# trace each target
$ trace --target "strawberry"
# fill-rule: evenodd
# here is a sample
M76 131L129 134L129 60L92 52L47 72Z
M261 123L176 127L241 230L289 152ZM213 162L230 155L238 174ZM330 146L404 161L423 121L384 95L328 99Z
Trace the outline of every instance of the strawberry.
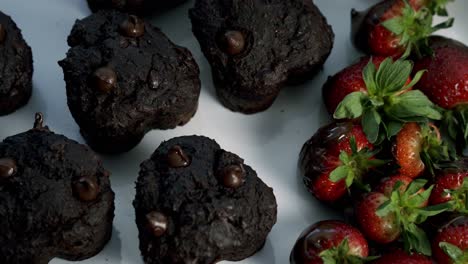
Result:
M435 204L449 203L452 211L461 213L468 214L468 171L463 171L461 172L448 172L444 173L436 178L435 186L432 193L430 197L430 204L437 205Z
M433 240L432 245L435 258L439 264L464 264L468 263L468 216L464 215L451 221L441 228L439 229L437 234Z
M437 105L448 110L444 119L449 133L451 137L466 146L468 142L468 51L468 47L457 41L437 36L430 39L430 48L434 51L420 59L416 60L414 70L427 69L427 73L422 77L420 82L416 84L415 88L419 89L427 95L429 99Z
M411 182L404 192L401 188L403 184L400 180L395 184L393 192L389 195L379 192L372 192L364 196L362 200L357 203L356 208L356 217L362 231L367 238L380 244L387 244L393 242L402 237L406 252L415 251L427 255L431 255L431 248L426 234L418 225L424 222L430 216L436 215L447 210L447 206L441 205L426 207L423 206L428 200L433 187L424 191L425 180L418 179Z
M329 113L333 114L341 101L350 93L360 91L367 94L367 89L363 77L363 71L366 66L371 60L377 68L379 67L382 62L385 58L383 57L362 57L360 61L344 69L333 76L329 77L322 90L323 97L325 105Z
M301 152L301 165L304 177L304 182L308 189L317 199L327 202L334 202L339 200L345 196L352 184L363 185L362 179L370 169L382 164L381 161L374 159L373 145L369 143L360 125L349 122L342 123L333 123L319 129L310 140L306 142Z
M413 122L411 123L406 123L396 137L394 143L393 149L395 160L400 167L399 170L399 174L414 178L419 176L425 171L426 167L430 173L434 175L434 170L440 168L440 164L451 161L454 158L447 143L442 141L439 129L432 124L418 124Z
M341 221L328 220L316 223L305 230L300 236L295 244L290 256L290 263L295 264L350 263L364 263L368 256L369 250L367 241L358 229Z
M434 32L442 28L450 27L453 23L453 18L432 28L433 17L433 13L441 10L446 3L441 3L441 1L423 0L385 0L371 7L368 11L362 13L352 10L353 34L356 46L369 54L386 57L390 56L396 58L402 56L405 52L409 55L413 50L418 54L420 49L424 49L427 45L427 38Z
M373 62L369 62L363 71L363 78L368 92L359 91L348 94L338 106L334 114L334 119L352 119L361 118L361 123L364 131L368 139L371 143L381 143L384 139L389 139L400 131L404 124L408 122L426 122L430 119L438 120L443 117L436 107L421 91L415 90L410 90L412 86L417 83L422 76L424 72L422 71L417 72L411 82L407 82L410 77L412 69L412 64L410 61L400 60L394 61L389 57L382 62L377 70Z
M415 253L413 254L409 254L402 250L396 250L392 252L384 255L372 263L375 264L432 264L433 262L427 257L423 255Z
M381 183L373 190L376 192L383 193L385 196L390 197L392 192L393 192L397 183L400 181L401 185L399 189L402 193L403 192L407 189L409 185L413 180L413 179L406 176L398 175L382 179Z

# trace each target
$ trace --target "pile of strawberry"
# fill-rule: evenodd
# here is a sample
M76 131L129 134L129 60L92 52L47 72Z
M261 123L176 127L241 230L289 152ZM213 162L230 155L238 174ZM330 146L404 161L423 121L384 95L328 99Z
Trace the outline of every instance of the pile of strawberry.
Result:
M302 149L300 161L306 187L318 200L352 214L347 216L347 221L322 221L305 230L294 246L290 260L293 264L338 263L410 263L468 264L468 159L462 156L468 141L468 47L458 41L432 35L435 31L452 25L453 19L432 27L434 15L447 16L445 5L451 0L385 0L363 13L352 11L355 45L369 55L330 78L323 87L323 98L327 109L334 119L333 123L319 129Z

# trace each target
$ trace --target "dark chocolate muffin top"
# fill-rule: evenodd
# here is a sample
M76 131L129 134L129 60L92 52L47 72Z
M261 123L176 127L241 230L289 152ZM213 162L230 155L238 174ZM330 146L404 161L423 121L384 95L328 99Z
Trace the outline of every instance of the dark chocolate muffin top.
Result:
M312 77L314 72L322 66L332 49L334 35L325 18L311 0L251 0L241 1L197 0L194 8L190 10L190 15L194 33L200 43L203 52L211 64L214 77L218 89L225 90L244 100L263 100L268 97L276 96L283 85L287 83L297 83ZM257 112L256 106L249 110L249 106L239 104L228 99L226 104L230 109L246 112Z
M17 109L27 103L31 95L32 85L32 77L33 69L32 52L30 48L23 38L21 31L10 17L0 11L0 115L9 114Z
M42 118L39 114L34 129L5 139L0 145L0 245L0 263L17 264L47 264L54 256L72 260L79 260L91 257L98 253L110 239L114 214L114 194L110 187L109 172L105 170L99 157L87 147L65 137L49 131L47 127L42 126Z
M82 20L76 22L68 39L70 49L67 54L67 58L59 62L63 69L67 86L68 105L84 136L94 148L93 142L108 138L116 138L115 142L110 141L110 145L118 145L119 141L136 141L131 139L138 138L137 143L147 131L155 128L164 129L172 128L186 123L196 111L200 90L199 69L189 50L175 45L158 29L138 17L114 11L109 10L98 12Z
M137 193L134 203L137 224L139 229L140 247L145 263L215 263L222 260L238 261L249 257L262 248L268 234L276 221L277 205L272 190L258 178L254 170L235 154L223 150L215 141L205 137L195 136L186 136L172 139L161 144L149 160L142 162L140 176L137 183Z

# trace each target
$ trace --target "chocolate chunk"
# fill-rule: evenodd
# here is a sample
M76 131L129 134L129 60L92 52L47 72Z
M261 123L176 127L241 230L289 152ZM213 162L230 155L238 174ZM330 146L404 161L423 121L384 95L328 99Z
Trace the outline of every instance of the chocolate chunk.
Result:
M154 211L149 213L145 216L148 222L148 227L154 235L154 236L159 237L163 235L166 232L168 224L168 220L166 216L163 213L155 212Z
M176 145L169 149L167 156L167 161L170 167L175 168L186 167L190 165L190 158L186 155L184 151L180 146Z
M224 186L230 188L234 188L234 189L239 187L244 183L245 179L245 172L242 165L229 165L221 170L220 175L222 182Z
M16 173L17 169L16 161L10 158L0 158L0 179L8 178L12 176Z
M111 91L116 85L117 80L117 76L114 70L108 67L101 67L96 70L93 74L92 79L92 83L95 89L96 89L104 93L107 93Z
M242 32L233 30L229 30L231 31L226 31L222 36L220 40L220 45L221 47L224 51L225 52L230 55L235 55L240 54L244 50L246 43L245 38Z
M135 38L140 37L144 34L145 30L145 24L143 20L134 15L130 15L127 19L122 22L120 26L120 30L125 36L129 37L133 37Z
M90 201L94 201L97 197L99 193L99 188L98 184L95 180L88 177L80 177L79 180L73 183L73 191L76 197L83 201L89 202Z

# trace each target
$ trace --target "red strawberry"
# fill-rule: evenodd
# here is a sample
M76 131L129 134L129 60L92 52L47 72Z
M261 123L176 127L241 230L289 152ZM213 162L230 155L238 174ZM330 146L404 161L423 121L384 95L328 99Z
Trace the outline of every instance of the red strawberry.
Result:
M306 229L300 236L291 252L290 259L290 264L311 264L334 263L363 263L368 256L369 251L368 244L366 240L359 230L349 225L339 221L328 220L319 222Z
M367 89L363 77L363 71L367 64L372 60L372 61L377 69L385 58L383 57L362 57L360 61L344 69L328 79L323 88L322 92L325 105L329 113L333 114L341 101L350 93L359 91L367 93Z
M386 178L382 180L380 184L376 187L374 191L377 192L383 193L385 196L390 197L391 194L394 190L397 183L399 182L401 183L400 190L402 192L403 192L407 189L409 185L413 180L413 179L406 176L398 175Z
M435 1L421 0L385 0L371 7L368 11L362 13L352 10L353 32L353 36L357 47L369 54L380 56L386 56L399 57L406 52L410 53L414 49L417 53L421 46L424 48L428 36L438 29L450 27L453 23L451 19L432 28L433 16L432 12L441 5L431 6Z
M434 257L439 264L464 264L468 263L468 216L464 215L451 221L446 225L439 230L433 241L432 245L433 249Z
M422 229L417 226L425 221L430 216L436 215L448 209L442 206L432 207L422 207L428 201L432 188L422 190L427 181L418 179L410 183L404 192L400 189L401 185L395 185L394 190L389 196L379 192L372 192L364 196L362 200L356 205L356 217L362 231L369 239L381 244L387 244L397 240L401 236L404 241L405 249L408 253L413 250L426 255L430 255L431 251L430 244L426 235Z
M416 61L414 70L427 69L427 73L422 77L420 82L414 87L424 92L432 102L443 108L450 110L445 119L451 137L458 141L466 144L468 141L468 134L466 130L468 117L468 47L457 41L441 37L432 37L430 40L430 47L433 51L433 54L429 54L421 59Z
M451 157L448 145L442 141L438 128L431 124L420 125L416 123L406 123L396 137L393 150L396 162L400 166L399 173L402 175L413 178L420 176L424 172L426 168L432 173L434 173L434 168L438 168L439 163L447 162L451 160Z
M332 202L339 200L348 193L348 188L354 183L360 183L366 172L370 169L381 164L381 162L373 158L374 154L371 150L374 147L369 142L365 136L360 125L349 122L342 123L333 123L324 127L320 128L310 140L306 142L301 152L301 165L304 176L304 183L312 194L321 201Z
M423 255L419 254L409 254L402 250L396 250L396 251L386 254L382 256L378 259L375 261L371 263L375 264L432 264L433 262L427 257Z
M412 69L412 62L401 60L394 61L390 58L386 58L380 65L378 70L372 62L367 64L363 71L363 79L366 85L367 92L358 91L348 94L338 106L334 113L334 119L352 119L361 118L361 124L366 135L371 143L379 143L396 135L406 122L427 122L429 118L439 120L442 116L438 110L434 105L421 91L411 90L411 88L421 77L424 72L418 72L415 76L412 81L408 83Z
M434 189L430 197L430 204L434 205L449 202L453 211L468 214L468 172L465 171L461 172L451 172L445 173L437 177Z

